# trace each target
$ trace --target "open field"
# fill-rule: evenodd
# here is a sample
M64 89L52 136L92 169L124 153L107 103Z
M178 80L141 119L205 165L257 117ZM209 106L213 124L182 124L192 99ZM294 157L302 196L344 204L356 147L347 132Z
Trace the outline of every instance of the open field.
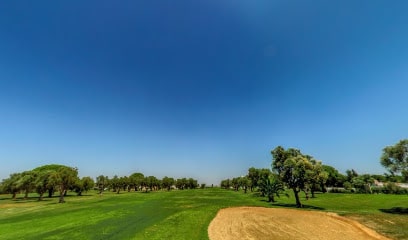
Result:
M133 192L120 194L106 193L101 197L93 192L81 197L66 197L66 204L57 204L57 198L50 199L40 202L33 198L28 200L10 200L10 195L0 195L0 239L7 239L208 239L207 229L210 222L221 208L237 206L254 206L292 208L294 201L293 197L281 197L276 204L270 204L250 193L246 193L222 190L215 188L165 192L138 193ZM408 195L370 195L348 194L318 194L316 199L303 200L307 210L316 210L332 212L354 219L379 232L395 239L408 239L408 214L406 213L408 201Z

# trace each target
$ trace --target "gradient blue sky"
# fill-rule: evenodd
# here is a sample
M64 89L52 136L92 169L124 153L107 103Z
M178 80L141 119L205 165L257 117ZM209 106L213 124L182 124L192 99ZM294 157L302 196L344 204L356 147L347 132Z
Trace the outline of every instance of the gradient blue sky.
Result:
M278 145L297 148L342 171L353 168L360 172L385 173L379 162L382 148L407 137L408 129L408 1L294 1L248 0L99 1L0 1L0 180L11 173L30 169L43 164L56 163L79 167L80 175L128 175L134 172L142 172L146 175L198 178L200 182L217 183L222 179L245 174L249 167L271 167L270 150Z

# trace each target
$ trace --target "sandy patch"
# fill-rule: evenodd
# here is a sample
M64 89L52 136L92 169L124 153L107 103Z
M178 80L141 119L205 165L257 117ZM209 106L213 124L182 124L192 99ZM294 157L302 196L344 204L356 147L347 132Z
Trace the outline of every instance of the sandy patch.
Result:
M208 230L210 240L226 240L249 239L253 240L264 239L269 239L290 240L294 239L345 240L385 240L389 239L368 228L357 222L333 213L299 210L292 209L274 208L248 207L240 207L236 208L229 208L220 210L217 215L210 224Z

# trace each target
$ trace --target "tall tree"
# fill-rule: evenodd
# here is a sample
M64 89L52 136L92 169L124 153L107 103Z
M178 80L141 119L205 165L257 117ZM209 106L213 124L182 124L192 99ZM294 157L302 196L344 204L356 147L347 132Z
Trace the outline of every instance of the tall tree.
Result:
M284 193L284 186L283 184L276 175L271 175L266 178L261 179L260 182L259 187L262 194L262 196L266 196L268 198L268 202L275 202L275 196L280 197L280 194Z
M120 193L121 187L121 179L116 175L114 175L114 176L111 180L110 182L112 187L112 191L117 193L118 194Z
M316 191L321 189L324 184L325 184L328 177L328 176L327 172L325 172L320 161L316 161L316 160L311 158L310 161L312 164L312 169L308 171L307 170L308 189L310 189L313 198L315 197L315 193ZM323 188L322 191L324 190Z
M346 170L346 180L349 182L351 182L353 178L357 177L360 175L353 169L349 170Z
M258 182L260 179L260 170L253 167L252 167L248 169L248 173L247 176L250 180L252 184L251 185L250 187L251 193L255 187L258 187Z
M21 175L21 173L12 173L14 174L10 174L10 177L6 179L3 179L2 184L2 186L3 192L7 193L12 194L12 199L15 199L17 194L20 190L18 187L18 180L20 179Z
M374 182L374 178L370 177L372 176L368 174L364 174L353 178L351 182L352 182L353 185L359 192L368 193L372 194L372 190L371 186Z
M287 187L293 190L296 201L296 206L300 208L303 206L300 201L299 196L299 191L306 191L308 186L310 183L310 178L313 171L313 164L311 161L311 157L307 155L304 155L297 149L290 148L286 150L283 147L279 146L272 150L271 152L273 159L272 164L272 168L278 175L281 181L285 183Z
M141 173L134 173L129 176L129 181L131 186L134 187L135 191L139 191L137 190L141 189L143 180L144 180L144 175Z
M247 189L251 187L252 185L252 183L250 179L246 176L242 177L240 179L240 186L244 189L244 193L247 193Z
M40 171L37 171L36 180L35 178L34 184L36 192L39 194L39 201L43 200L43 196L49 189L53 187L50 180L50 177L54 171L52 170L44 170Z
M93 188L95 184L93 179L90 177L84 177L81 179L78 178L76 182L73 187L73 190L79 195L77 196L82 196L82 193L85 192L86 192Z
M25 171L22 173L21 174L20 178L17 182L17 187L20 189L24 191L25 195L24 194L24 199L26 199L28 198L28 194L35 188L35 184L34 184L36 176L36 172L34 171Z
M342 187L344 182L346 181L346 176L345 176L338 171L338 170L331 166L327 165L322 165L323 169L327 174L327 180L325 185L329 187Z
M59 203L63 203L65 202L64 197L68 189L72 187L74 185L78 178L78 170L75 168L64 166L58 169L55 173L51 175L51 177L56 184L57 184L59 192Z
M228 189L230 188L231 184L231 180L229 179L224 179L226 180L222 180L220 184L221 188Z
M165 176L162 180L162 184L163 188L167 189L169 192L171 188L171 186L173 186L175 182L174 178L172 178Z
M405 140L400 140L399 142L392 146L388 146L383 149L383 153L381 157L381 164L393 175L398 173L402 173L404 176L408 176L408 139L403 139Z
M108 187L109 183L109 179L108 176L99 175L96 179L96 186L97 184L99 191L99 193L101 196L106 187Z

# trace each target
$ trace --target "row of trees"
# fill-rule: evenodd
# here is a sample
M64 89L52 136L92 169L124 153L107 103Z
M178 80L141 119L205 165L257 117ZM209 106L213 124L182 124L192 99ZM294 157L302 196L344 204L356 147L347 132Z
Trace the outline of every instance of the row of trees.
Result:
M79 192L86 191L93 187L93 180L89 177L85 177L81 179L78 176L78 169L61 165L52 164L54 165L47 165L36 168L30 171L25 171L21 173L12 173L9 178L3 180L1 184L2 193L3 192L12 194L12 199L16 198L17 193L24 192L25 194L24 198L28 198L28 194L35 191L39 194L39 200L43 200L43 195L48 192L48 197L52 197L55 191L59 191L59 202L61 203L65 202L64 197L69 189Z
M249 168L247 176L238 178L239 179L248 179L249 183L249 187L252 191L255 187L261 192L261 196L267 196L269 201L274 201L274 197L284 193L285 187L293 191L295 198L297 207L302 207L299 196L299 192L303 191L308 198L309 192L314 197L315 192L323 188L328 178L328 174L324 170L321 162L316 160L311 156L302 154L299 149L290 148L286 150L283 147L279 146L271 152L273 158L272 165L272 172L268 169L261 169ZM240 186L233 185L234 178L231 182L229 179L221 181L221 186L225 188L229 188L229 183L231 183L237 191Z
M37 192L41 201L46 193L51 199L55 192L59 192L59 203L65 202L64 198L69 190L75 192L80 196L84 192L94 189L98 190L101 195L104 190L111 190L119 194L121 190L126 191L153 191L163 189L171 190L173 188L182 189L193 189L198 187L198 181L192 178L187 178L175 179L167 176L160 180L153 176L145 176L141 173L135 173L129 176L118 177L116 174L111 180L108 176L101 175L96 178L96 182L90 177L78 178L78 169L62 165L53 164L39 167L32 170L19 173L12 173L9 178L2 180L0 187L0 192L11 194L14 200L17 194L23 192L25 200L30 192Z
M128 177L127 176L119 177L116 175L111 179L107 176L100 175L96 179L96 187L101 195L104 190L111 190L119 194L121 190L130 192L131 190L138 191L143 191L147 192L148 190L153 191L164 189L170 191L173 187L181 190L186 189L194 189L198 187L198 181L192 178L188 178L173 179L175 178L165 176L164 178L160 180L154 176L145 176L141 173L134 173Z
M308 200L309 192L314 198L314 192L319 191L326 192L327 187L335 188L350 189L363 193L408 193L408 190L397 186L394 182L408 181L408 139L405 139L392 146L384 147L380 162L389 172L389 174L379 175L374 175L366 174L360 175L353 169L347 170L345 175L341 174L334 168L330 166L324 165L309 155L302 154L300 150L292 148L285 149L279 146L271 151L272 159L272 172L268 169L260 169L250 168L247 175L231 179L226 179L221 181L221 187L228 189L232 188L236 190L242 188L246 192L248 187L252 192L255 187L260 191L262 196L267 196L269 201L274 201L274 196L284 193L285 188L293 191L297 207L303 207L298 194L303 190ZM372 187L375 181L386 183L383 187Z

